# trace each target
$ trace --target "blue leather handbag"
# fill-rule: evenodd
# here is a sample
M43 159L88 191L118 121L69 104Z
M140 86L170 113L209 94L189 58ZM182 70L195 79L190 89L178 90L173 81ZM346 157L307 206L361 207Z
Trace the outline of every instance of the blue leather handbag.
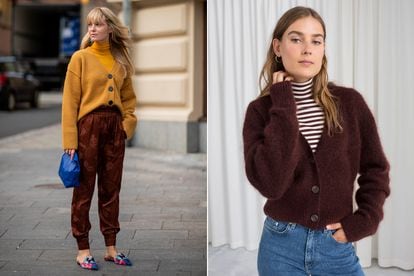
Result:
M77 187L79 186L80 166L78 156L76 152L75 153L73 159L74 160L71 160L70 155L66 153L65 152L62 156L61 161L58 173L63 183L66 188Z

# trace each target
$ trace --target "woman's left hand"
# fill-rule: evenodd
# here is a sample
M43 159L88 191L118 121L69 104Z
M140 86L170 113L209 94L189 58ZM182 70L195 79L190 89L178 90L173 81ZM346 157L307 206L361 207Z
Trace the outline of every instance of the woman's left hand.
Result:
M347 238L343 229L341 223L334 223L329 225L328 226L327 224L326 229L331 230L336 230L336 231L333 235L333 237L336 241L340 243L344 243L348 242Z

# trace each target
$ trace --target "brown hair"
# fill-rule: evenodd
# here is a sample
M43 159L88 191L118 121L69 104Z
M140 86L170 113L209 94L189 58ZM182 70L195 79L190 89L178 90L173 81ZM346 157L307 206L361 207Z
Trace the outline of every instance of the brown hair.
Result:
M339 121L339 112L333 96L330 92L328 88L327 57L324 54L321 68L318 74L313 79L313 94L316 102L323 107L329 135L332 135L336 131L342 131L342 127ZM275 39L282 40L283 35L290 25L299 19L310 16L317 20L322 26L324 33L324 41L326 38L326 30L324 22L320 15L314 10L310 8L298 6L291 9L284 13L277 23L273 32L272 41ZM272 83L272 77L274 72L281 71L285 71L285 69L282 62L276 62L272 43L271 43L267 53L266 61L261 71L259 82L261 91L260 96L264 96L269 94Z
M134 71L134 67L128 50L130 46L131 41L129 33L128 27L124 26L113 12L109 9L105 7L97 7L92 9L87 16L87 24L93 23L97 23L106 22L112 31L109 37L110 50L115 60L123 66L128 76L132 75ZM83 49L91 46L91 42L90 37L88 31L83 38L81 44L80 48Z

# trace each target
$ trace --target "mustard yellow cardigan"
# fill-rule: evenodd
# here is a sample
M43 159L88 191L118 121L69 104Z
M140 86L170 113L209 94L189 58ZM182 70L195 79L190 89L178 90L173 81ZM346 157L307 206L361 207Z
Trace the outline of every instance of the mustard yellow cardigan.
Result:
M105 68L107 64L100 62L100 57L96 56L97 51L110 51L105 44L100 49L98 44L95 42L92 46L75 52L71 58L67 71L64 86L62 108L62 145L64 149L78 149L78 135L77 122L83 117L98 107L104 105L118 107L122 114L123 118L123 128L127 135L127 140L131 138L136 128L137 120L134 114L136 103L136 98L130 77L128 77L125 70L118 62L114 62L111 70Z

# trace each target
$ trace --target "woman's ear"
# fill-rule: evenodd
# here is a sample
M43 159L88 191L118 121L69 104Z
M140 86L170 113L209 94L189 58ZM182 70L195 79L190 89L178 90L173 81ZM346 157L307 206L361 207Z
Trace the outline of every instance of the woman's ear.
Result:
M273 52L274 50L275 55L280 56L280 40L276 38L275 39L274 38L272 42L273 48Z

